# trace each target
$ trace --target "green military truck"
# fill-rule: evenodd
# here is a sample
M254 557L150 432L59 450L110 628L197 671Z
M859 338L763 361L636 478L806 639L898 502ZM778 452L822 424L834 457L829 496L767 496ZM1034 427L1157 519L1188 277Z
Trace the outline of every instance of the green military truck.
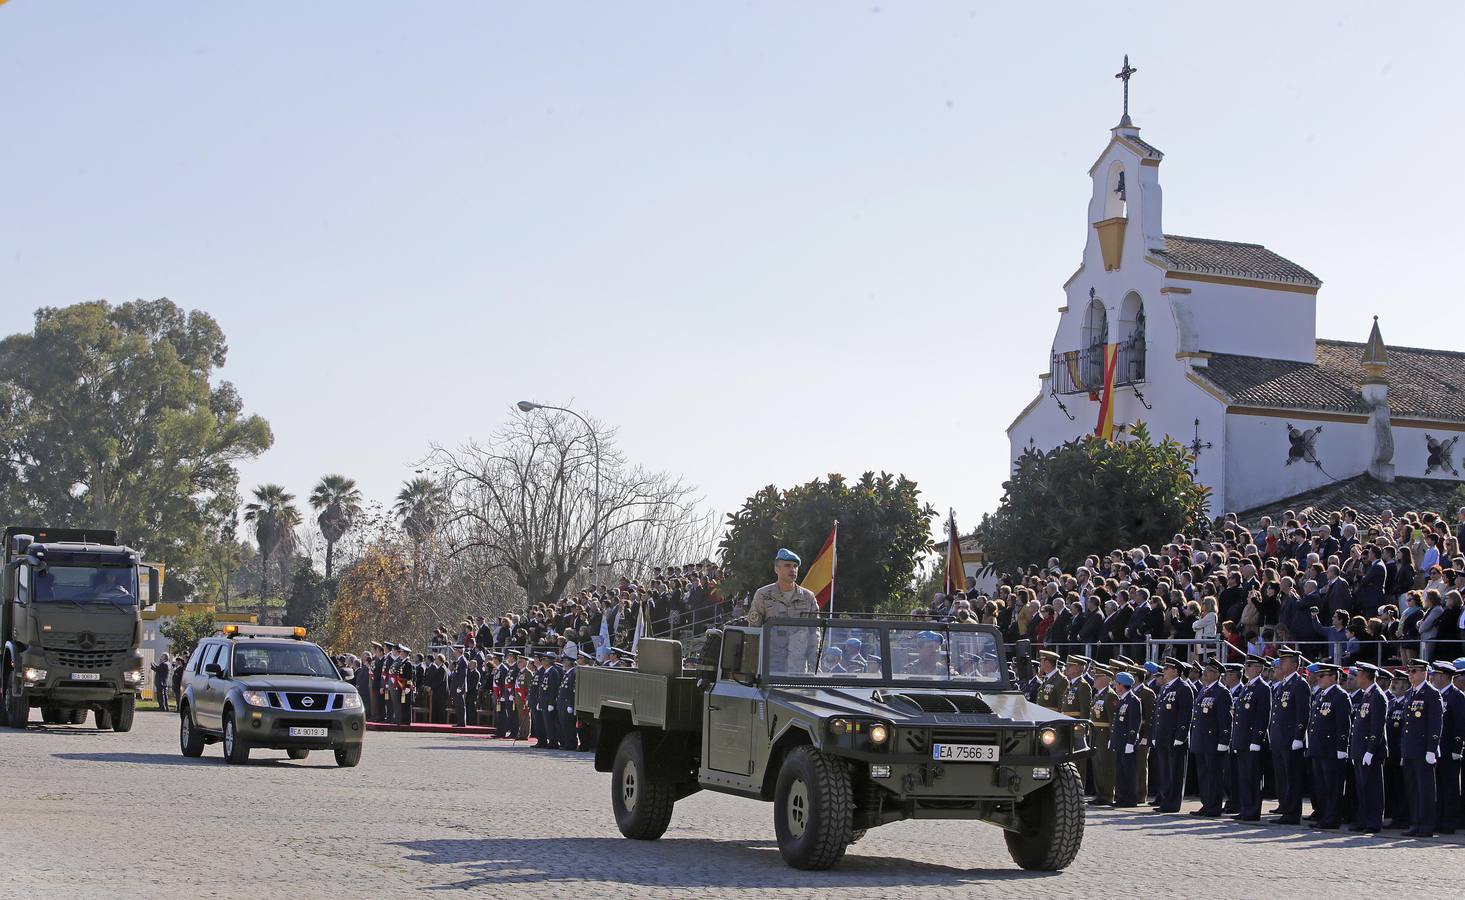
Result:
M1076 761L1090 752L1088 724L1029 703L1013 682L1000 632L988 626L839 618L770 619L763 627L733 627L710 633L696 664L685 667L676 641L642 640L637 670L586 667L577 675L575 715L596 733L595 768L612 774L612 809L625 837L656 840L668 827L675 802L704 789L772 802L778 847L787 864L804 869L828 869L870 828L905 819L981 820L1002 827L1012 859L1025 869L1058 870L1070 865L1080 848L1084 827L1083 787ZM1031 667L1022 646L1015 666L1024 676Z
M4 531L5 561L0 612L0 634L3 638L3 659L0 663L0 716L9 727L26 728L32 708L38 707L46 724L83 724L90 709L99 729L123 732L131 729L137 694L145 679L140 644L139 573L146 570L151 597L157 597L158 570L141 565L137 552L119 544L114 530L10 526Z

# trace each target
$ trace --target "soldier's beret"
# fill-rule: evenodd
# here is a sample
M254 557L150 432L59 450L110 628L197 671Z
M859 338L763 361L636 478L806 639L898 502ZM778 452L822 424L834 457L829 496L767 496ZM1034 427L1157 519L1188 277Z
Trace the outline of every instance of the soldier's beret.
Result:
M923 630L916 635L917 641L933 641L940 642L942 639L940 634L936 632L928 630ZM1040 657L1046 653L1050 654L1053 658L1057 659L1057 654L1049 651L1044 651L1039 653Z
M1121 672L1114 678L1118 683L1127 687L1132 687L1135 682L1134 676L1128 672Z
M797 564L801 564L801 560L799 556L786 548L780 548L775 555L775 562L791 561Z
M1153 661L1146 661L1142 667L1146 673L1153 675L1159 673L1161 670L1161 666Z
M1317 675L1320 671L1322 667L1316 663L1312 663L1303 667L1308 674Z
M1265 658L1265 666L1269 668L1274 668L1278 665L1280 660L1276 657Z
M1457 672L1457 674L1465 670L1465 657L1454 659L1453 664Z

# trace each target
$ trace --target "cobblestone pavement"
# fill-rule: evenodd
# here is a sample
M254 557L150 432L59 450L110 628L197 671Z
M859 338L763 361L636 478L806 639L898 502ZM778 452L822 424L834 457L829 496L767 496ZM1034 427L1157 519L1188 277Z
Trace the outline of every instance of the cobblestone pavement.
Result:
M260 751L248 767L226 767L216 745L197 761L179 755L174 716L141 713L129 735L33 724L25 733L0 728L0 847L4 847L0 896L35 898L124 897L350 897L466 889L483 896L610 898L628 897L817 896L848 898L964 897L984 892L1019 898L1189 894L1231 898L1322 897L1339 893L1371 897L1458 897L1465 878L1465 840L1410 841L1391 834L1378 837L1114 811L1091 814L1079 861L1064 873L1028 873L1014 867L996 827L960 822L903 822L872 831L833 872L805 873L784 866L773 843L770 805L703 792L679 804L669 833L657 843L622 840L609 813L608 776L593 772L588 756L526 749L479 738L372 733L360 768L337 769L328 753L293 763L277 751Z

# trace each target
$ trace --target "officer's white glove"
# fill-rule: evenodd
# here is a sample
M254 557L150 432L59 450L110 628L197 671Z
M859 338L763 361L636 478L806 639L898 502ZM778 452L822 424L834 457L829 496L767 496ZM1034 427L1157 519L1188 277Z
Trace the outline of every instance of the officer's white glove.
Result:
M1341 760L1345 760L1349 757L1347 751L1337 751L1337 758Z
M1148 738L1143 738L1138 742L1138 746L1148 746Z
M567 707L566 710L567 713L571 714L575 713L573 707Z
M1362 759L1362 763L1367 766L1372 764L1373 756L1371 752L1365 752L1365 753Z
M1462 761L1462 754L1456 753L1451 755L1453 761Z
M547 711L551 712L555 711L555 706L551 705L547 707Z
M1425 755L1425 760L1427 764L1434 765L1437 760L1436 754L1431 751L1427 751Z
M1217 747L1218 752L1225 752L1229 751L1229 744L1218 744Z
M1299 750L1304 749L1304 745L1303 741L1298 740L1294 740L1291 744L1291 750Z
M1135 751L1135 744L1127 744L1125 748L1125 754L1133 754Z
M1184 742L1181 740L1176 739L1178 740L1174 740L1174 746L1183 746Z
M1259 744L1250 744L1248 749L1253 752L1260 752L1262 748Z

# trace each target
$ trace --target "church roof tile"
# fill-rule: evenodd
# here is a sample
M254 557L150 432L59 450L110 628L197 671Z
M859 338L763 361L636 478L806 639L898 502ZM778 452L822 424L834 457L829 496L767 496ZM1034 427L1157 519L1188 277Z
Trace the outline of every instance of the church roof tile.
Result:
M1367 415L1369 409L1361 395L1362 380L1367 376L1361 365L1364 343L1321 339L1316 341L1316 363L1310 364L1284 360L1226 354L1213 354L1207 366L1195 372L1229 396L1234 404L1272 408L1313 410ZM1465 352L1389 346L1386 374L1391 416L1465 423Z
M1280 526L1282 514L1288 510L1295 512L1303 523L1312 526L1327 524L1329 513L1351 507L1358 513L1360 522L1365 526L1377 525L1381 511L1390 509L1399 516L1408 511L1450 512L1450 499L1459 482L1451 480L1400 477L1389 483L1379 481L1365 474L1327 484L1315 489L1275 501L1237 514L1243 524L1255 525L1262 516L1269 516Z
M1166 234L1166 248L1151 250L1152 255L1170 268L1189 272L1278 281L1315 286L1321 286L1321 281L1311 272L1259 244L1242 243Z

